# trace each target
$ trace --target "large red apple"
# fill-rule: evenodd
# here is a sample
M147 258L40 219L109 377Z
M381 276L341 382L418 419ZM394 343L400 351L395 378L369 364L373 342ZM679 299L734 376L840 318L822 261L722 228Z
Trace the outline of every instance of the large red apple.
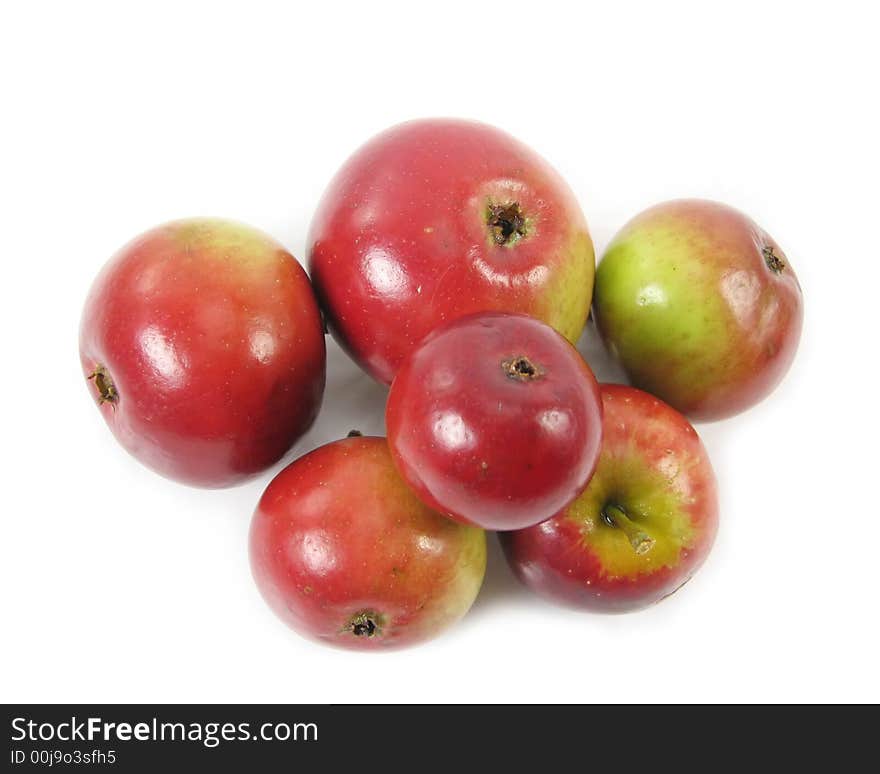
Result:
M611 612L620 612L640 608L666 597L685 583L702 564L712 545L717 530L718 508L715 478L707 454L695 430L680 413L646 392L620 385L601 385L604 408L604 435L598 467L587 488L563 513L533 527L500 535L508 560L518 577L530 588L548 598L580 608Z
M613 238L600 263L597 274L594 310L598 327L609 349L620 361L633 384L654 394L697 421L726 418L750 407L770 393L783 378L795 355L802 327L803 297L793 266L777 243L745 214L723 204L702 200L680 200L660 204L636 216Z
M321 402L325 376L325 346L319 310L304 270L279 243L249 226L216 219L190 219L165 224L136 238L111 259L94 283L86 303L80 330L80 359L88 388L112 432L124 447L147 466L170 478L198 486L220 487L234 484L273 465L313 422Z
M597 464L602 432L602 404L595 376L573 345L546 324L523 315L484 313L455 320L430 333L404 363L393 381L386 411L389 444L399 472L424 502L456 520L494 530L520 529L544 520L567 506L585 487Z
M549 324L574 343L580 334L588 314L594 277L594 254L585 219L570 189L554 170L528 147L493 127L467 121L432 119L401 124L371 139L344 164L327 189L311 223L309 268L332 333L362 367L379 380L389 384L401 363L419 341L441 323L476 311L522 312Z
M333 645L357 649L374 650L413 644L437 635L467 612L479 591L485 571L486 543L482 530L450 521L421 503L395 471L385 438L353 437L322 446L286 467L269 485L254 514L250 534L250 556L253 575L262 594L278 616L299 633Z

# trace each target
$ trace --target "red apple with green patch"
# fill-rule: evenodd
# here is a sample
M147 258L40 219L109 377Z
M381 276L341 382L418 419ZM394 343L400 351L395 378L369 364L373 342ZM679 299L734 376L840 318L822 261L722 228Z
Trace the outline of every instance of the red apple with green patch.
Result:
M701 200L677 200L658 205L631 219L611 241L597 269L594 311L597 326L610 352L619 359L632 384L653 393L695 420L716 420L739 413L765 398L783 378L795 356L802 325L804 299L791 263L778 244L746 215L723 204Z
M604 414L603 442L598 466L587 488L563 513L528 529L504 533L500 536L509 564L524 584L546 598L578 608L606 612L623 612L644 607L668 596L690 579L705 559L714 541L718 522L718 504L715 478L708 456L695 430L679 412L646 392L622 385L601 385Z
M144 233L122 248L106 265L94 283L85 306L80 331L80 357L85 384L116 439L136 458L164 476L193 485L216 488L236 484L272 466L312 424L322 400L325 376L325 341L318 307L305 271L277 241L250 226L220 219L199 218L171 222Z
M296 632L328 644L359 650L381 650L422 642L442 632L467 612L481 587L486 565L486 543L484 531L448 520L419 501L396 472L385 438L351 437L318 448L288 466L269 484L254 514L250 532L250 561L256 584L273 611Z
M370 140L342 166L324 194L311 225L309 267L331 331L352 357L379 381L389 383L405 358L428 333L445 321L473 313L491 311L525 313L548 324L574 343L579 338L588 314L594 278L594 251L584 216L570 188L546 161L521 142L491 126L462 120L428 119L399 124Z

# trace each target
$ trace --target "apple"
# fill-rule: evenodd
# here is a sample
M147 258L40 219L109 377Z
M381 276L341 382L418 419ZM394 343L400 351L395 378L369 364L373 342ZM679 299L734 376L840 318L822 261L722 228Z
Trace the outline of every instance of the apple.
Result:
M386 412L389 443L397 468L419 497L431 507L456 520L494 530L519 529L547 519L568 505L585 487L597 464L602 433L602 406L597 381L572 344L546 324L524 315L486 313L456 319L438 328L404 361L391 386Z
M776 242L747 216L723 204L701 200L679 200L660 204L636 216L617 233L605 252L597 271L594 315L601 335L611 353L618 358L633 384L656 395L695 420L716 420L742 412L767 396L783 378L795 355L802 327L803 309L802 292L790 262Z
M168 223L142 234L120 250L104 267L92 287L85 305L80 332L80 357L84 380L100 412L118 441L141 462L163 475L191 485L214 487L232 486L276 463L313 422L321 402L325 378L325 344L319 310L305 271L281 245L255 228L225 220L201 218Z
M402 362L423 337L443 322L476 312L495 311L526 313L551 325L572 342L578 339L588 315L594 275L594 253L586 222L570 188L540 156L507 134L487 125L462 120L428 119L399 124L370 140L344 164L326 190L311 224L309 268L331 332L350 355L377 380L389 384Z
M360 650L377 650L412 644L434 637L466 613L477 595L485 573L486 543L484 531L450 521L421 503L395 471L385 438L352 437L322 446L289 465L269 484L254 514L250 532L250 561L257 587L276 614L297 632L328 644Z
M522 583L546 598L578 608L607 612L622 612L641 608L665 598L685 583L705 560L717 532L718 506L715 478L708 456L695 430L679 412L648 393L624 385L601 385L604 408L604 434L598 467L587 488L563 513L528 529L500 535L507 560Z

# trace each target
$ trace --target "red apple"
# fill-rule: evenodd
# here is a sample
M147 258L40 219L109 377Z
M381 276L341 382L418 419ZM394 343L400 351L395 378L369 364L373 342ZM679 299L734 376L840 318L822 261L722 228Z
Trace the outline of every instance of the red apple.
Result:
M421 503L395 472L385 438L353 437L320 447L286 467L269 485L254 514L250 534L250 557L253 574L261 593L278 616L299 633L333 645L364 650L382 649L416 643L437 635L467 612L479 591L484 575L486 559L485 535L481 530L451 522Z
M519 578L531 589L550 599L584 609L612 612L632 610L657 602L683 585L702 564L712 545L717 530L718 508L715 478L706 452L694 428L673 408L643 391L620 385L601 385L604 408L604 434L598 467L587 488L562 514L528 529L501 535L507 559Z
M803 305L801 290L791 264L779 245L747 216L720 203L700 200L680 200L657 205L627 222L608 247L598 268L594 309L599 330L610 351L619 359L633 384L660 397L695 420L713 420L728 417L749 408L770 393L783 378L795 355L802 327Z
M140 461L167 477L197 486L220 487L236 484L274 464L310 426L320 406L325 380L325 346L320 314L306 274L293 257L276 241L249 226L217 219L191 219L169 223L140 235L115 255L96 278L86 303L80 330L80 358L88 389L117 440Z
M572 342L578 339L587 317L594 278L594 254L585 219L570 189L554 170L528 147L493 127L461 120L429 119L400 124L370 140L345 163L327 189L315 215L310 233L310 271L332 333L354 359L378 380L389 384L403 360L422 338L441 323L478 311L524 312L551 325Z
M430 506L459 521L495 530L519 529L547 519L569 504L585 487L597 464L602 432L602 409L598 385L589 367L568 340L543 323L523 315L488 313L457 319L435 330L404 362L391 387L386 413L389 442L397 468L419 497Z

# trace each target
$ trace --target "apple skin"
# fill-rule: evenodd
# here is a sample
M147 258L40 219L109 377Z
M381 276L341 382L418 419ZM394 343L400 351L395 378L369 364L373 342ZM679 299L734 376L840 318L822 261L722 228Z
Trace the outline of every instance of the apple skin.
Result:
M747 409L767 396L783 378L795 355L802 327L803 301L800 286L788 259L773 239L745 215L725 205L705 200L677 200L658 205L631 219L612 240L598 266L593 310L598 328L610 352L619 359L632 384L653 393L696 421L724 419Z
M580 609L604 612L624 612L648 606L668 596L685 583L703 563L713 543L718 526L718 503L715 477L708 456L695 430L681 414L648 393L622 385L601 385L604 408L604 435L599 465L587 488L564 513L536 526L500 536L509 565L524 584L545 598ZM608 522L602 512L613 504L628 514L631 525L625 528Z
M85 306L80 329L80 360L88 389L117 440L141 462L166 477L195 486L216 488L237 484L274 464L311 425L321 404L325 378L325 344L319 309L304 270L280 244L261 232L246 225L218 219L199 218L171 222L144 233L122 248L105 266L93 284Z
M386 410L389 444L398 470L420 498L431 507L456 520L494 530L521 529L558 513L582 491L596 467L601 443L602 405L597 381L581 356L566 339L544 323L521 314L485 313L455 320L433 331L406 360L393 381Z
M575 343L588 316L595 269L594 251L583 213L567 184L539 155L502 131L480 123L449 119L424 119L397 125L367 142L340 169L324 194L311 225L309 269L332 334L364 370L388 385L405 357L425 335L446 320L482 311L520 312L543 320Z
M484 531L452 522L421 503L396 473L385 438L352 437L322 446L292 463L269 484L254 514L250 532L250 561L256 584L273 611L298 633L328 644L359 650L387 649L417 643L434 637L466 613L481 587L486 565L486 543Z

